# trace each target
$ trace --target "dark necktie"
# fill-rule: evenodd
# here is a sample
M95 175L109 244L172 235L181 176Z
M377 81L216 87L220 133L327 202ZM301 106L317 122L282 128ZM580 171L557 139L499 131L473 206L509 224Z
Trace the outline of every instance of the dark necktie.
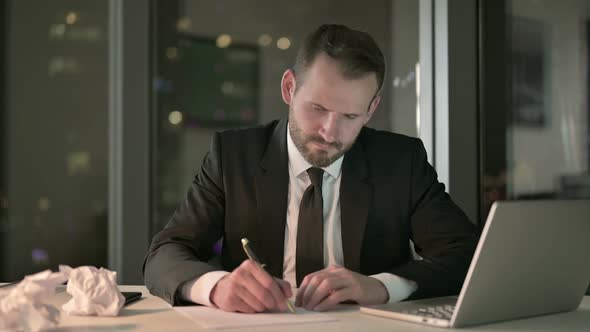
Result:
M324 268L323 241L323 208L322 187L323 169L312 167L307 170L309 176L312 184L306 189L302 197L299 211L297 236L296 257L296 276L297 286L299 286L306 275Z

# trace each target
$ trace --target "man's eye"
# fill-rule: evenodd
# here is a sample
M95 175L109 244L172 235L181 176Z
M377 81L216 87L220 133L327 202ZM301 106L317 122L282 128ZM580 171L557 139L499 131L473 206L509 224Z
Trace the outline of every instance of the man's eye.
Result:
M319 111L324 111L324 109L318 106L314 105L313 108L314 110Z
M359 115L352 114L348 114L344 116L346 117L346 118L350 120L353 120L357 118L358 116Z

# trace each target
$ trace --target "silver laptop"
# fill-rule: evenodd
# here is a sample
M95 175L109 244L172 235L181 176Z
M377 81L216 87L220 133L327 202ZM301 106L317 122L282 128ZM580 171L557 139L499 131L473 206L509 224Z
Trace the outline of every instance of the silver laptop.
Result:
M590 281L590 200L578 200L556 201L515 201L497 202L493 204L459 296L437 298L372 306L361 306L362 313L443 327L459 327L574 310L579 306Z

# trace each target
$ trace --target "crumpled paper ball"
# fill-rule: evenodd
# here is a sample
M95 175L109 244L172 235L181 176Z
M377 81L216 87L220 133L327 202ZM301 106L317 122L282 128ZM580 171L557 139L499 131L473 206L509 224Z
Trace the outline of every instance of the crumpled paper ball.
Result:
M116 279L117 273L103 268L98 269L92 266L83 266L73 269L69 266L59 265L60 271L69 279L66 290L72 297L69 301L62 306L62 309L70 315L80 315L117 316L124 303L124 297L118 289Z
M20 330L31 331L39 331L57 326L60 317L59 310L52 305L46 303L55 293L55 288L67 280L61 271L56 273L48 270L27 276L26 277L16 285L4 290L0 290L0 329Z

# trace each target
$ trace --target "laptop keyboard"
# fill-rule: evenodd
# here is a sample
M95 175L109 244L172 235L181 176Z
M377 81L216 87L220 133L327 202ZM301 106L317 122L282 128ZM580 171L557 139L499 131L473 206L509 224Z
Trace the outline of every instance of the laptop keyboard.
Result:
M414 310L409 310L403 311L403 313L421 316L426 317L450 320L452 316L453 312L455 308L455 305L441 305L437 306L433 306L425 307Z

